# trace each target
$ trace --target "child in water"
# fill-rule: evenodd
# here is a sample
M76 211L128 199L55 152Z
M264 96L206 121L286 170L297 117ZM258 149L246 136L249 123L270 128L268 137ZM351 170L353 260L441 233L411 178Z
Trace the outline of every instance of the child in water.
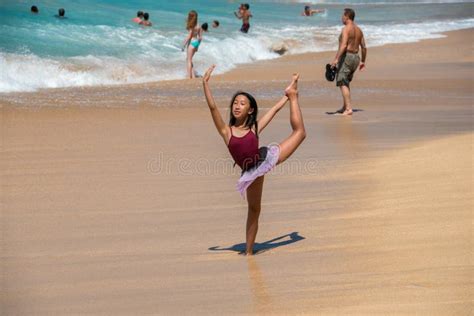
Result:
M239 8L239 12L234 12L234 14L237 18L242 20L242 25L240 31L243 33L248 33L248 32L250 28L250 18L254 16L252 14L249 8L250 8L249 4L245 3L247 4L242 4Z
M261 209L261 201L264 177L273 167L285 161L295 151L305 138L306 134L302 116L299 106L297 85L299 74L294 74L291 83L284 91L285 95L267 112L261 118L257 118L258 110L257 103L253 96L245 92L239 91L232 98L230 105L230 120L228 124L224 122L215 102L208 83L215 65L208 69L203 78L203 84L204 92L214 123L236 164L242 168L242 174L237 184L237 188L242 196L247 196L248 208L246 231L246 255L252 255L258 228L258 221ZM293 132L279 144L274 144L259 148L258 140L261 133L277 113L289 100L290 102L290 121Z

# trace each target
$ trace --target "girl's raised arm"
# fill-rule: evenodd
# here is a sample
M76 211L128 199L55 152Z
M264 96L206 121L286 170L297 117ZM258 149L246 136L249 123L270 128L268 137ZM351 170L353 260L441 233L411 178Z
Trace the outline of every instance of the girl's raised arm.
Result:
M280 110L286 103L288 101L288 97L284 96L269 110L258 120L258 125L259 135L263 130L270 122L273 118Z
M210 89L208 82L211 76L211 74L215 67L213 64L206 72L203 77L203 83L204 93L216 128L226 144L226 146L229 138L229 127L225 123L222 118L220 113L216 105Z
M299 74L293 74L292 82L290 84L285 90L285 96L280 99L262 118L258 120L259 132L260 133L270 122L278 112L286 103L289 100L288 91L292 90L296 84L299 78Z

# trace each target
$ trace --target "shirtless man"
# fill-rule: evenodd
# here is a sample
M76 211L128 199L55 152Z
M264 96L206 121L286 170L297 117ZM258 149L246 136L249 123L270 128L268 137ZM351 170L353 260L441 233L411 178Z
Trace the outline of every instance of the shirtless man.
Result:
M234 12L235 16L239 19L242 19L243 23L241 28L240 31L244 33L248 33L250 26L249 21L251 17L253 17L249 9L249 4L245 3L247 4L241 4L240 9L239 7L239 12Z
M350 83L357 68L359 65L359 70L363 70L365 66L365 62L367 53L364 36L360 28L354 23L355 13L351 8L345 8L341 19L343 24L345 25L339 37L339 48L334 60L331 65L337 67L336 84L340 88L343 98L344 106L336 112L345 115L352 115L353 111L352 108L350 92ZM361 59L359 56L359 46L361 49Z

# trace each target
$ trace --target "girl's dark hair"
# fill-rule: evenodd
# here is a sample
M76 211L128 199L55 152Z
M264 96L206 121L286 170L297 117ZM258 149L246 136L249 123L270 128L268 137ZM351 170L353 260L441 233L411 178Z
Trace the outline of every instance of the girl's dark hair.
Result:
M257 124L258 107L257 102L253 96L246 92L241 91L237 91L234 95L231 100L230 107L230 116L229 125L231 126L235 125L236 121L236 119L233 114L232 111L233 104L237 96L241 95L245 96L249 100L250 106L250 108L254 110L253 111L247 118L246 123L245 121L245 126L251 129L255 124L255 135L256 133L258 139L258 122Z

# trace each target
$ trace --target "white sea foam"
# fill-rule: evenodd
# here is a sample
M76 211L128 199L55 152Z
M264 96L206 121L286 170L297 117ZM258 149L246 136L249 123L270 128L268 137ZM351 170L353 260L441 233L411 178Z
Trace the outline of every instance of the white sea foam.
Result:
M353 1L331 0L297 0L295 1L303 4L334 5L376 5L395 5L418 4L446 4L465 3L469 3L473 0L420 0L390 1L376 1L378 0L372 1L357 0ZM286 3L294 3L294 0L281 0L277 2ZM272 0L273 2L276 0Z
M101 26L104 31L91 34L79 28L74 38L78 42L85 41L101 43L102 47L114 46L115 51L123 51L123 57L106 53L92 55L69 57L40 57L27 51L17 54L0 52L0 92L33 91L43 88L49 88L137 83L185 78L186 74L185 63L186 54L180 50L183 39L183 33L148 32L145 37L142 32L131 29ZM218 64L218 73L226 72L240 64L275 58L280 56L271 50L274 46L284 44L290 54L335 50L337 46L337 37L342 26L296 26L288 25L272 30L262 27L252 26L251 34L246 35L235 32L222 35L207 32L194 60L197 71L201 73L211 64ZM441 37L440 32L474 27L474 18L441 23L435 22L386 25L360 25L364 32L368 47L392 43L414 42L422 39Z

